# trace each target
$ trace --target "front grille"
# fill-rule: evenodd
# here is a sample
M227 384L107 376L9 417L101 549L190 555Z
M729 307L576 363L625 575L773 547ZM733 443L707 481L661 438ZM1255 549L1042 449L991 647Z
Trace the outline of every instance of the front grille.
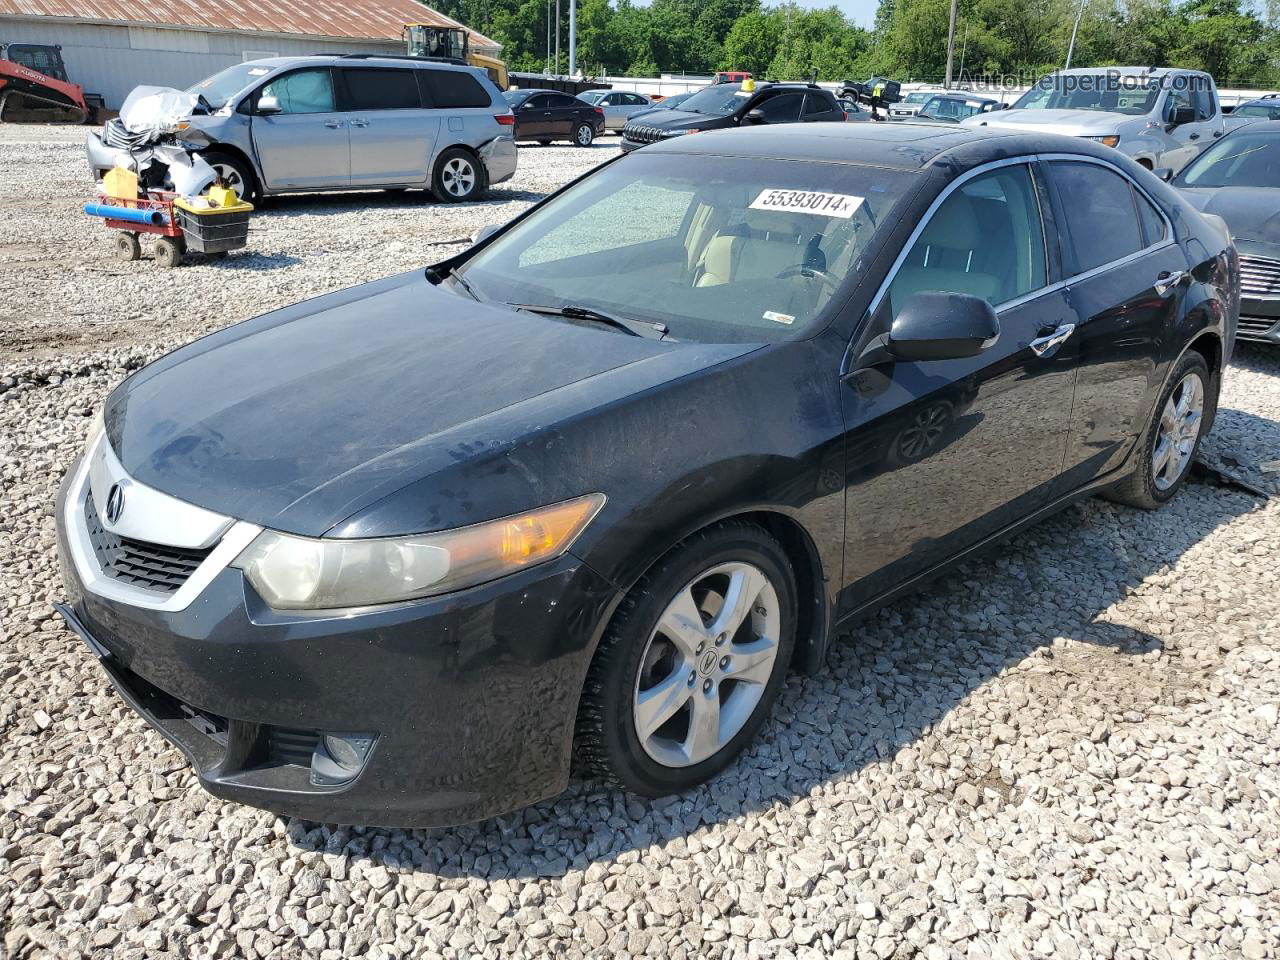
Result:
M1256 256L1243 255L1239 257L1241 274L1241 295L1247 298L1280 299L1280 261Z
M1248 333L1265 334L1280 321L1278 317L1254 317L1241 315L1237 326L1239 331Z
M98 563L104 574L127 584L162 593L172 593L178 590L208 556L212 549L189 549L140 541L118 536L105 529L99 517L91 494L86 496L84 509L86 526Z
M133 133L127 130L121 120L117 117L107 121L103 128L102 140L107 146L127 150L138 148L147 142L148 134L142 133Z
M314 730L279 727L273 725L268 728L268 744L267 749L269 760L272 765L290 764L310 769L313 754L319 739L319 732Z
M651 126L629 124L624 127L623 136L635 143L654 143L662 138L662 132L659 128Z

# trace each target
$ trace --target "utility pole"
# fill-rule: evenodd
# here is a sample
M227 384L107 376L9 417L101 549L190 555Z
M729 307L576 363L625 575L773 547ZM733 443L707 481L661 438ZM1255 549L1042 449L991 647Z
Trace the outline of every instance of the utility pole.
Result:
M576 72L576 0L568 0L569 16L568 73L570 77L574 76Z
M946 69L944 84L944 88L950 89L952 84L952 75L954 48L954 38L957 16L958 0L951 0L950 7L949 28L947 46Z
M547 0L546 33L546 54L544 66L545 71L549 76L551 73L551 0Z
M560 33L561 15L560 0L556 0L555 27L555 75L560 75Z
M963 82L965 59L967 48L967 20L964 25L964 32L962 36L962 48L958 74L957 79L961 82Z
M1069 43L1064 70L1070 68L1074 47L1076 41L1078 29L1087 4L1088 0L1080 0L1075 19Z

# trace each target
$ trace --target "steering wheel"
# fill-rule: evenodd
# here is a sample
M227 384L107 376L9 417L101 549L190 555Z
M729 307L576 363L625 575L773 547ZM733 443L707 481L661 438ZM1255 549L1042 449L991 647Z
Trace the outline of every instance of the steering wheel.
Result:
M817 278L834 292L839 287L839 280L827 271L804 264L797 264L786 268L776 275L775 279L786 279L796 276L803 276L807 278Z

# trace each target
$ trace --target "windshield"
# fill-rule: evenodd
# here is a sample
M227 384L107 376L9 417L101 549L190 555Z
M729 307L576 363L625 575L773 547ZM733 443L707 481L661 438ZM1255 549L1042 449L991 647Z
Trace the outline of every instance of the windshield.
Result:
M913 104L919 104L927 102L935 94L925 91L918 91L907 94L903 99L903 102Z
M741 90L741 86L736 84L718 84L704 88L691 96L679 105L679 109L711 116L726 116L733 113L749 98L750 94Z
M1177 183L1190 187L1257 187L1274 188L1280 185L1280 133L1257 132L1251 133L1246 129L1216 143L1192 161L1178 178Z
M1047 75L1013 104L1013 109L1066 109L1116 113L1137 116L1152 113L1160 93L1160 78L1135 76L1120 76L1113 73Z
M236 95L259 79L268 76L276 67L251 62L234 65L192 86L185 92L203 96L206 102L215 110L220 108Z
M889 212L912 185L911 174L869 166L639 152L608 166L551 200L498 237L458 269L481 299L515 304L574 305L632 319L665 324L675 339L711 342L767 342L794 338L812 331L837 290L862 267L861 258L881 222L893 222Z
M972 116L980 111L980 105L946 97L934 97L922 108L919 115L925 118L956 121Z
M1280 103L1270 106L1259 104L1244 105L1236 108L1231 115L1241 117L1280 119Z

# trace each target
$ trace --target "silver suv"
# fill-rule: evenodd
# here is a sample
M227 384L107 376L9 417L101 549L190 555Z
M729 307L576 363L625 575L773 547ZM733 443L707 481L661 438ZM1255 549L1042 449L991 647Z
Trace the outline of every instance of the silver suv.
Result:
M511 179L517 166L513 115L504 98L482 70L452 63L383 56L349 55L269 58L234 65L193 86L188 92L201 97L189 123L212 143L198 148L199 154L245 197L321 190L426 188L444 202L474 200L491 184ZM109 127L102 137L90 133L87 146L88 158L96 179L116 164L121 152Z

